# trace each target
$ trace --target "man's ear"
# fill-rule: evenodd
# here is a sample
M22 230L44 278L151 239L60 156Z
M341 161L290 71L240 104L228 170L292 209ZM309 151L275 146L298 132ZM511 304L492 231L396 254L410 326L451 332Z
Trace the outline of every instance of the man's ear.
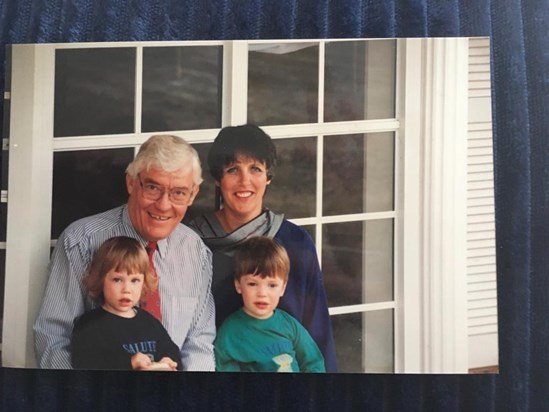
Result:
M126 186L128 194L131 195L134 189L134 183L135 179L131 177L128 173L126 173L125 178L126 182Z
M242 294L242 291L241 286L239 280L234 280L234 285L236 290L238 294Z
M187 206L191 206L193 204L194 200L196 197L200 189L200 186L196 185L193 189L193 192L189 200L189 202Z

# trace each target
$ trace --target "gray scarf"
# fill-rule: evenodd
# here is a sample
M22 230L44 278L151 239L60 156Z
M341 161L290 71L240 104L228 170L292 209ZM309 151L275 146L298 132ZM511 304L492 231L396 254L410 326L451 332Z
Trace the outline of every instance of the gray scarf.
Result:
M281 225L284 218L284 214L276 214L266 208L259 216L228 234L224 231L214 212L193 219L189 224L192 229L199 234L206 245L213 251L218 251L228 255L232 255L235 249L240 243L249 238L257 236L263 236L274 237Z

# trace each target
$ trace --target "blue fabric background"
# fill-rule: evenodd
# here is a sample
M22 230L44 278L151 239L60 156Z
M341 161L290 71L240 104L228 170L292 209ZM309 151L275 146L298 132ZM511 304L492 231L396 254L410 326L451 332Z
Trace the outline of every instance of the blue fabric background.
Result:
M210 0L0 0L0 79L0 89L4 90L5 44L16 43L96 41L288 38L491 36L493 96L498 287L500 330L500 374L467 376L391 375L335 375L316 376L235 375L194 373L178 374L49 371L6 369L0 370L0 410L230 410L259 407L263 410L481 411L549 411L549 298L549 205L549 0Z

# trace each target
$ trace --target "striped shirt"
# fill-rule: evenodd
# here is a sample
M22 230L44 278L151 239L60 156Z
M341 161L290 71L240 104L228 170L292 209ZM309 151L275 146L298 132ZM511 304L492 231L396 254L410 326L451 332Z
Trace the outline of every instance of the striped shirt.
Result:
M89 297L81 281L94 253L105 240L115 236L126 236L138 239L144 244L148 243L134 230L125 205L102 213L76 221L67 227L58 240L48 268L49 276L41 308L34 325L35 341L35 351L40 368L71 369L69 346L75 318L97 306ZM215 312L211 289L212 273L211 254L198 235L180 223L168 238L158 241L158 248L154 256L154 265L159 277L159 292L161 300L162 322L172 339L180 347L183 370L214 371L213 341L215 337Z

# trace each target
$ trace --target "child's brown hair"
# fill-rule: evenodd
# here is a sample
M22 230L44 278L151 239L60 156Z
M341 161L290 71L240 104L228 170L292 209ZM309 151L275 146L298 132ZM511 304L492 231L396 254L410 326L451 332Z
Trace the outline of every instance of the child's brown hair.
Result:
M235 266L234 279L239 281L242 276L249 274L258 275L262 278L279 276L286 284L290 268L290 261L286 250L277 240L264 236L259 236L248 239L241 243L238 248L235 255Z
M129 274L142 273L144 277L141 299L156 288L159 280L154 276L150 268L148 255L145 249L138 240L124 236L119 236L108 239L104 242L95 253L89 268L83 280L84 285L88 291L90 296L96 300L104 302L103 289L104 281L108 272L112 270L119 272L125 271Z

